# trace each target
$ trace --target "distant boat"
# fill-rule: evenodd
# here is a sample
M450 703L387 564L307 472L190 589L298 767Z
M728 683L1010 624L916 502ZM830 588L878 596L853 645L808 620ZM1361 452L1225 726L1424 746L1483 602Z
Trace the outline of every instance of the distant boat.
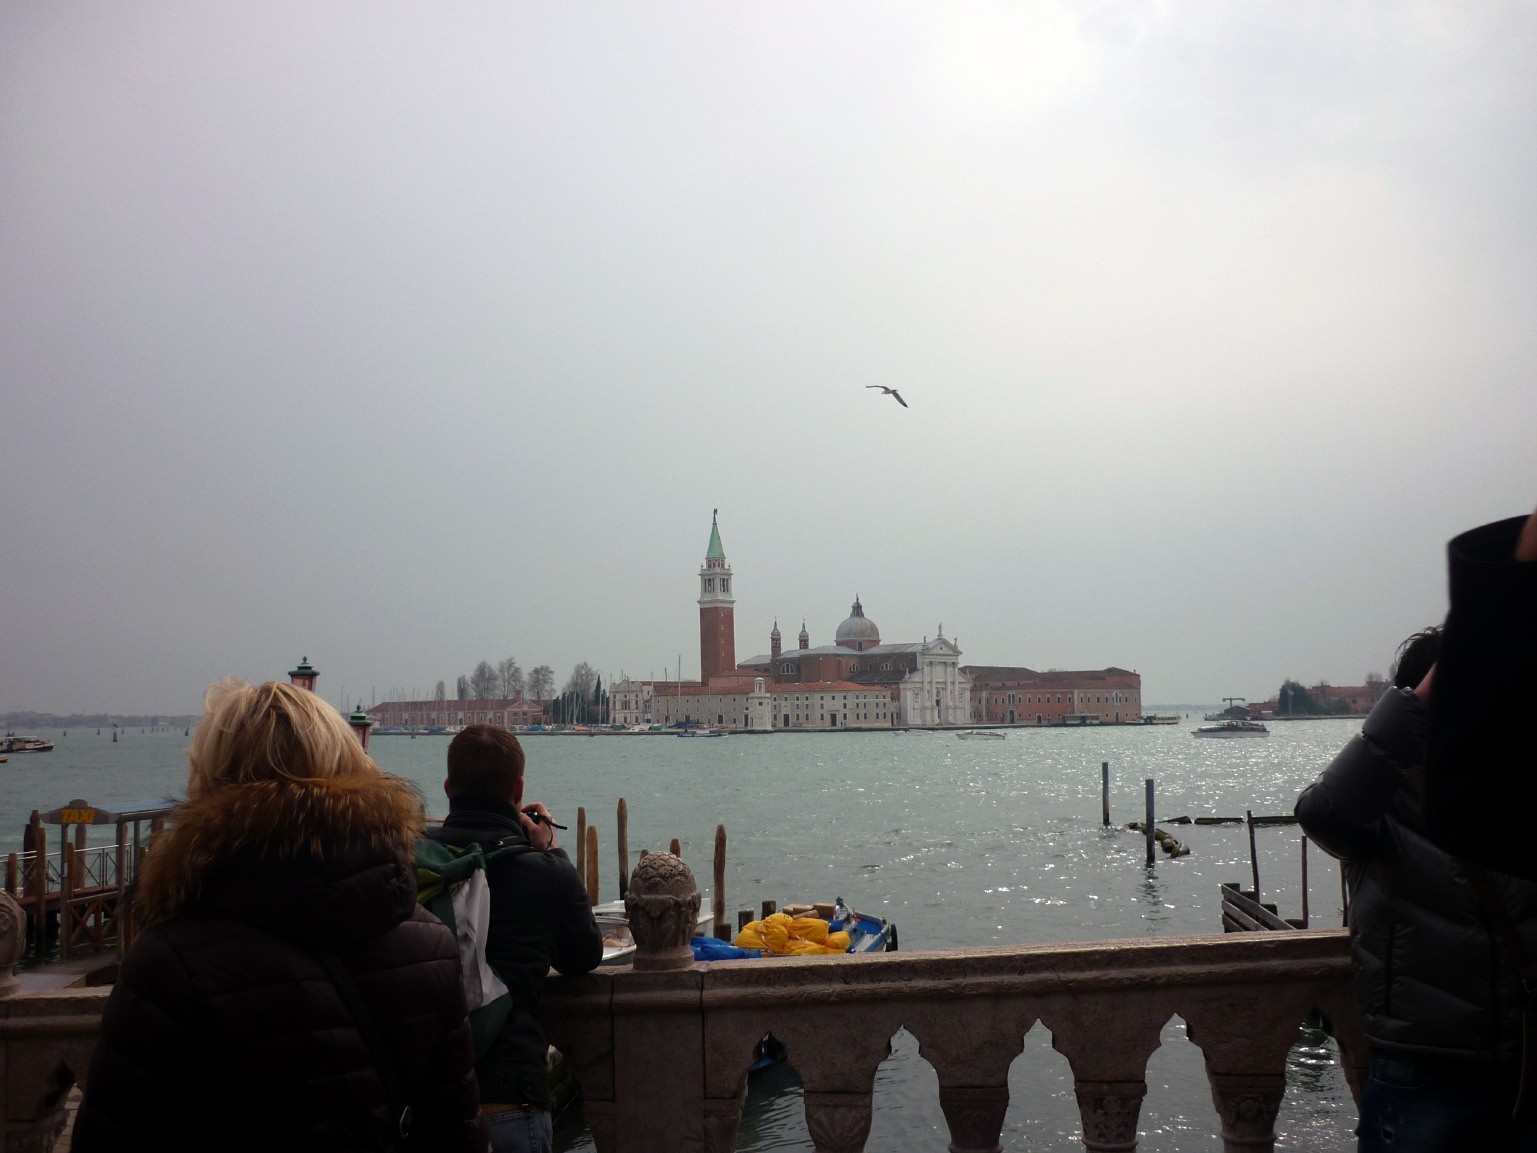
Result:
M702 738L711 737L721 737L725 736L725 732L707 728L684 729L676 734L679 737L698 737Z
M1001 732L988 730L969 730L957 733L958 739L967 740L1005 740L1005 734Z
M13 734L7 734L4 738L0 738L0 753L41 752L52 751L55 747L54 742L45 740L34 736L17 736Z
M1180 714L1145 714L1142 719L1144 724L1151 725L1176 725L1180 723L1181 719Z
M1268 736L1270 731L1262 722L1244 719L1229 719L1199 726L1192 735L1199 737L1218 737L1222 738L1233 737Z

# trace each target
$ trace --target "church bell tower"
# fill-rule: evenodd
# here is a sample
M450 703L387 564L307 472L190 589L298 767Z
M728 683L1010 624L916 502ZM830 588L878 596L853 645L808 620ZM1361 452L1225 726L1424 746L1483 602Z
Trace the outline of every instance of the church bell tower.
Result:
M712 528L704 564L700 570L700 618L701 682L707 687L712 677L734 671L736 667L734 639L734 599L731 586L732 572L726 560L718 529L718 509L712 513Z

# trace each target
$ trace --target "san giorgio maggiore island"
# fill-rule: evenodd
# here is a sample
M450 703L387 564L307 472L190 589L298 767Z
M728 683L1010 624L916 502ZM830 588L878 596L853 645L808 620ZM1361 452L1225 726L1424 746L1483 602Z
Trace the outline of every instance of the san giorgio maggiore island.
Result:
M832 644L814 647L803 621L795 649L786 649L776 620L768 653L736 661L733 576L722 545L717 516L713 516L705 559L700 571L700 681L622 679L608 686L609 723L622 729L708 726L712 732L754 733L988 726L1045 726L1142 724L1140 674L1116 667L1085 671L1038 671L1022 666L962 666L960 647L939 628L932 639L886 644L856 595L849 617L838 626ZM367 710L378 733L447 728L482 722L520 730L544 722L544 701L518 700L389 701Z

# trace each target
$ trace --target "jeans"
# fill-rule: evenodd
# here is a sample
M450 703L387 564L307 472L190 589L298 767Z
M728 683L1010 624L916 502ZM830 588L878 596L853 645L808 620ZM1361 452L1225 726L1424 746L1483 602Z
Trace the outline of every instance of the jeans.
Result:
M553 1127L551 1113L540 1110L532 1110L495 1114L487 1117L492 1153L553 1153Z
M1362 1093L1359 1124L1356 1130L1358 1153L1460 1153L1471 1150L1511 1153L1537 1151L1537 1117L1514 1123L1510 1118L1515 1092L1515 1070L1477 1063L1393 1056L1374 1050L1370 1055L1368 1078Z

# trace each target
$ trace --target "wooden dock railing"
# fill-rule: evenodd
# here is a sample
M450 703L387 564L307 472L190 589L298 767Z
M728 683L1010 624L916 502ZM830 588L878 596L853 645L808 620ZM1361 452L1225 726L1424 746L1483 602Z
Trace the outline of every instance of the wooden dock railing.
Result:
M42 955L56 927L60 956L68 959L79 949L131 944L133 932L131 893L137 866L153 833L161 827L174 806L165 805L143 806L110 811L78 799L47 813L33 812L23 836L25 850L8 854L5 869L5 891L21 908L25 930L24 943ZM93 826L113 826L116 835L111 845L88 846L88 829ZM48 852L49 824L60 826L60 849Z

